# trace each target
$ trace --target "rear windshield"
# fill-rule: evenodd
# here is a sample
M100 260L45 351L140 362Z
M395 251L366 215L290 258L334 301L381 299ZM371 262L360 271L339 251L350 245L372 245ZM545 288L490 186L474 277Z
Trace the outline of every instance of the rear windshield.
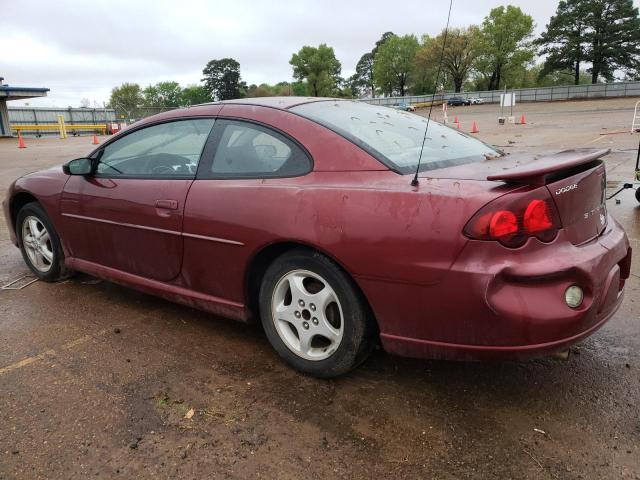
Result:
M372 105L363 102L347 101L319 101L291 107L292 111L323 125L357 144L395 171L406 174L415 172L427 123L427 119L419 115L390 108ZM429 125L420 167L420 171L424 171L481 161L501 155L500 152L474 138L432 120Z

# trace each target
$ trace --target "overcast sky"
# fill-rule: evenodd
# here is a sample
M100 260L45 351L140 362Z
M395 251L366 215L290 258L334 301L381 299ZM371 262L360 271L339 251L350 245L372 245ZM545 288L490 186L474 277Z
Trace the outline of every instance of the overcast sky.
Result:
M446 0L359 1L307 0L285 1L203 0L113 0L97 2L62 0L0 0L0 76L5 77L5 83L22 86L42 86L52 89L47 98L29 100L31 106L78 106L83 97L99 105L108 100L111 88L126 81L139 83L142 87L159 81L174 80L183 85L199 82L204 65L211 59L230 57L240 61L242 77L248 84L291 80L290 58L301 46L325 43L333 47L342 65L343 77L351 75L360 56L371 49L384 31L392 31L397 34L436 34L444 28L448 4ZM488 0L453 0L452 26L479 24L492 8L504 3ZM535 19L537 33L542 30L557 7L558 0L512 1ZM9 104L22 105L24 100Z

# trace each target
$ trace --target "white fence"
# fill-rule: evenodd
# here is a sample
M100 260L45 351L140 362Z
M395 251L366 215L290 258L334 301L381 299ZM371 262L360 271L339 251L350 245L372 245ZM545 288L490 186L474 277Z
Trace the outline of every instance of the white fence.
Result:
M577 99L627 97L640 97L640 82L617 82L598 84L576 85L531 88L508 90L516 93L516 102L555 101ZM439 102L454 97L461 97L468 98L475 97L480 98L486 103L499 103L502 90L493 91L479 91L456 93L435 94L435 101ZM389 97L383 98L361 99L365 102L380 105L394 105L400 103L416 104L431 101L433 95L421 95L419 96Z

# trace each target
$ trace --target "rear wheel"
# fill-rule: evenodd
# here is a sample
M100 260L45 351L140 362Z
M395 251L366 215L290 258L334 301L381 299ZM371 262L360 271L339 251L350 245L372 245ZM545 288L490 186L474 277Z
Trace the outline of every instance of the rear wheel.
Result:
M260 291L260 310L262 323L266 334L273 347L284 360L297 370L316 377L329 378L344 374L365 360L371 349L375 332L366 304L350 278L332 261L319 253L300 249L289 252L276 259L265 274Z
M52 282L68 277L68 272L64 265L64 256L58 235L42 207L37 203L33 202L26 205L18 212L16 226L16 230L23 258L30 269L40 280Z
M637 201L640 202L640 186L637 190L636 188L635 196Z

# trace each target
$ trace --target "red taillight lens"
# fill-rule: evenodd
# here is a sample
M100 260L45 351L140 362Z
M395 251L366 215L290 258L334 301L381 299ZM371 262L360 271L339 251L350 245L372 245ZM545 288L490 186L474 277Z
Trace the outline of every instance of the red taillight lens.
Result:
M548 206L546 201L537 199L530 202L525 211L523 220L524 228L530 234L547 230L553 227L553 222L550 215Z
M489 225L489 235L495 238L508 236L517 233L518 229L518 223L516 215L512 212L508 211L499 211L492 215Z
M475 214L465 227L464 234L473 239L480 240L496 240L506 246L514 248L524 245L529 237L534 236L540 240L546 242L552 241L556 236L561 225L558 213L549 193L545 187L541 187L507 194L490 203Z

